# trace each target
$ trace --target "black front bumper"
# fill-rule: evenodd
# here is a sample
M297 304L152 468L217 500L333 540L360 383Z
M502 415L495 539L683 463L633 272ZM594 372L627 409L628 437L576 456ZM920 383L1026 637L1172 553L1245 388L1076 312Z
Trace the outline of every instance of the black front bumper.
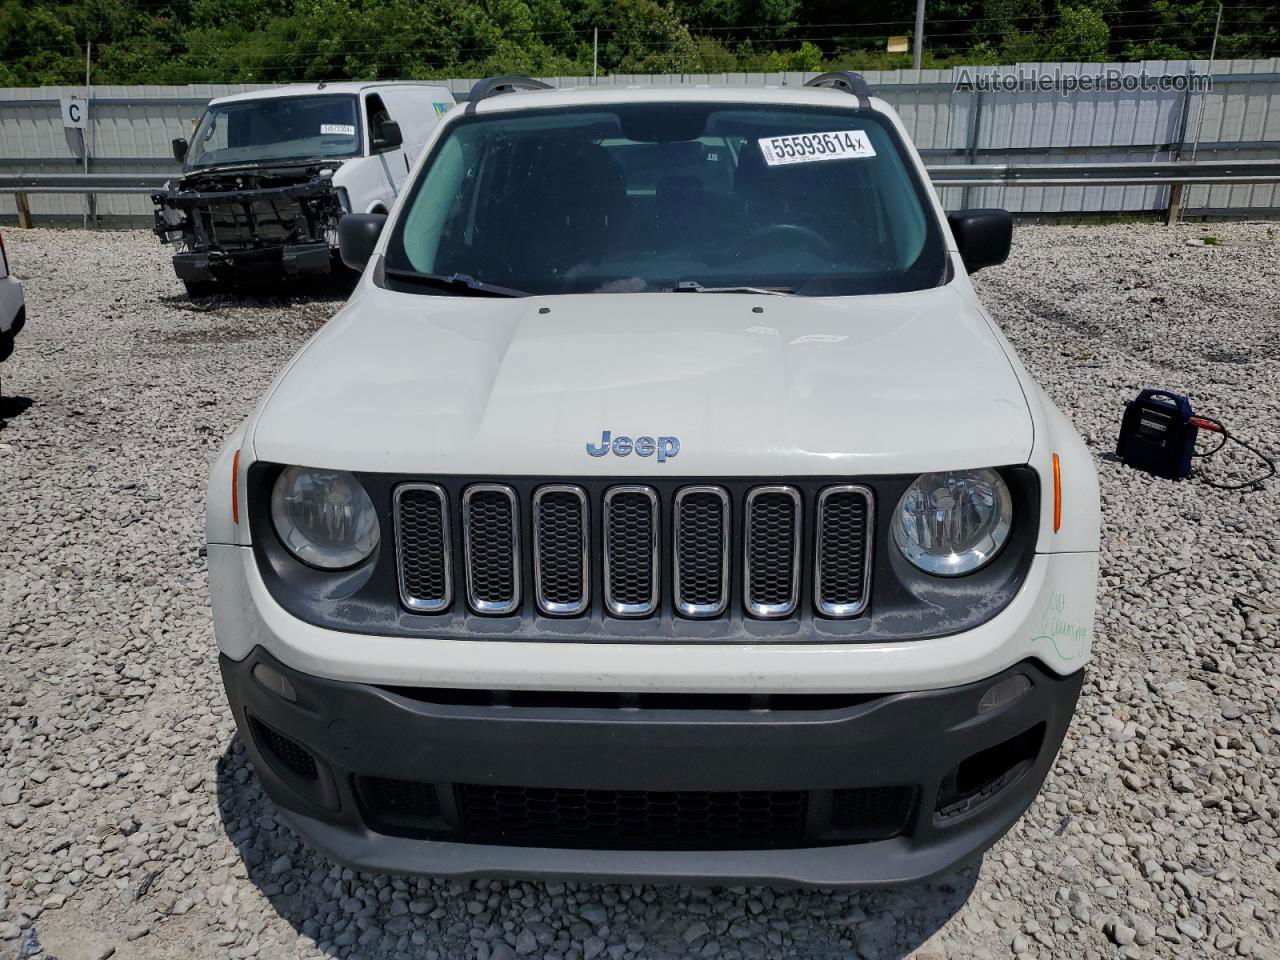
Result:
M242 662L221 658L223 678L242 738L266 791L307 841L339 861L363 870L439 875L628 878L683 882L766 882L817 885L885 885L919 881L947 870L994 844L1032 802L1064 737L1084 676L1056 677L1029 661L981 682L943 690L849 697L619 695L407 690L327 680L300 674L258 649ZM984 695L1001 682L1023 688L1014 699L980 710ZM293 702L254 676L259 663L287 679Z
M203 282L219 279L231 279L251 274L265 274L293 276L301 274L325 274L330 272L332 264L332 249L324 242L269 246L241 252L203 251L174 254L173 261L175 273L179 280L191 282Z

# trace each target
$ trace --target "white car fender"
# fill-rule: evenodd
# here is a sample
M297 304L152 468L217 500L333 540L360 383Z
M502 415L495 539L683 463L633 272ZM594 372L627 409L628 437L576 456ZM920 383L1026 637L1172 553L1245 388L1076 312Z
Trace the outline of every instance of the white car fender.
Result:
M1093 456L1070 421L1048 396L1028 371L1000 328L977 299L967 275L961 285L980 310L1005 353L1021 385L1033 424L1033 442L1028 464L1039 473L1041 484L1040 519L1036 550L1041 553L1097 552L1100 548L1100 530L1101 516L1098 481Z
M251 456L246 444L247 429L251 418L246 418L226 441L211 464L206 503L206 542L212 544L248 545L251 541L247 520L244 486L244 478Z
M1098 479L1092 454L1065 414L1056 406L1037 383L1023 379L1030 392L1029 401L1033 407L1039 407L1036 418L1037 428L1031 463L1042 476L1042 486L1039 552L1099 552L1101 515Z

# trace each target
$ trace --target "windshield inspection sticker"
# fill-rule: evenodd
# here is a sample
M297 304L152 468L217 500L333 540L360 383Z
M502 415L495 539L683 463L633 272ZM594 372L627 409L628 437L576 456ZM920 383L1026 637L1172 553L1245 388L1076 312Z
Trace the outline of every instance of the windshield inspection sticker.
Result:
M765 138L758 141L766 163L770 166L839 159L875 157L876 153L865 132L859 130L793 135Z
M339 135L354 136L356 132L355 126L350 124L322 124L320 130L321 135Z

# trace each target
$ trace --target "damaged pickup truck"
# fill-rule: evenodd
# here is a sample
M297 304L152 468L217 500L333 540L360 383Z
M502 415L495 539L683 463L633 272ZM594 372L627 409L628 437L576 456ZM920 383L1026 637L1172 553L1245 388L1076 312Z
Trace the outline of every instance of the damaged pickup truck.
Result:
M337 257L337 223L345 213L387 213L436 121L454 105L454 98L444 86L398 83L322 83L273 88L211 100L192 137L173 141L174 157L183 164L182 176L151 197L156 205L154 230L162 242L175 244L174 270L192 297L213 293L219 284L306 274L325 274L341 265Z

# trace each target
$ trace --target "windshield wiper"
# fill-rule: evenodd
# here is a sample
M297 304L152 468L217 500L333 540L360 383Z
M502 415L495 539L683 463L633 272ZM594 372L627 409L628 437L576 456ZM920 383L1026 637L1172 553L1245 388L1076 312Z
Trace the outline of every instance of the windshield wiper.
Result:
M440 275L385 268L385 275L394 279L428 286L432 286L482 296L513 297L530 296L526 291L501 286L480 281L468 274L456 273L449 275Z
M738 286L707 287L694 280L679 281L671 292L682 293L746 293L764 295L788 296L795 293L795 288L787 287L770 287Z

